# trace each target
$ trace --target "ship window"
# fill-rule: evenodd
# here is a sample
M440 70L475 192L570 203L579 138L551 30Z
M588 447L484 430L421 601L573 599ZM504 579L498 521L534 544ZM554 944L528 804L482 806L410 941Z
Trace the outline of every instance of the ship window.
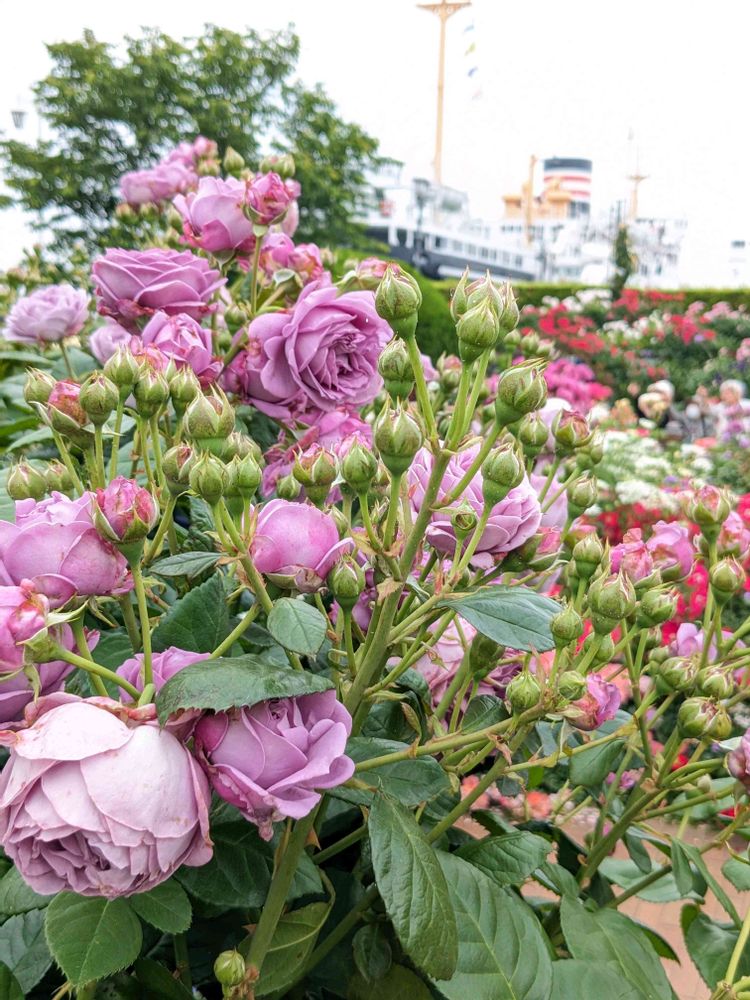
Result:
M746 245L745 240L732 240L731 245L732 249L744 249Z
M445 248L446 244L445 238L440 236L436 236L434 240L434 245L436 249L440 249Z
M476 246L472 244L468 244L466 250L467 250L467 254L474 256L476 255L477 250Z
M454 250L458 252L463 252L463 243L458 240L454 240L452 245Z
M407 233L405 229L400 228L396 230L396 237L398 245L403 246L406 244Z
M481 247L480 250L480 256L484 259L488 259L489 254L488 250L489 249L485 247Z
M521 267L523 263L523 260L522 255L515 255L515 260L514 260L516 268L517 267Z
M490 251L490 260L495 261L497 260L497 251L493 249L493 250Z

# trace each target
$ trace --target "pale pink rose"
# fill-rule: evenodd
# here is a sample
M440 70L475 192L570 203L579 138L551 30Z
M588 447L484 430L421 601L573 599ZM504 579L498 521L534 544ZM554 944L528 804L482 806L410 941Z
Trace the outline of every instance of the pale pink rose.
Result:
M167 359L171 359L177 367L189 367L195 372L202 384L208 385L215 381L221 371L222 365L221 361L213 356L211 331L201 325L189 315L182 313L171 316L164 312L156 312L144 327L142 335L142 343L144 347L155 346Z
M82 329L88 316L89 301L86 292L66 284L45 286L18 300L11 308L1 335L8 341L31 344L41 344L60 341L76 334Z
M251 253L255 245L252 223L244 211L246 186L244 182L231 177L225 179L209 176L200 178L197 190L184 195L178 195L174 200L175 207L183 218L185 237L189 243L211 253L237 252L242 253Z

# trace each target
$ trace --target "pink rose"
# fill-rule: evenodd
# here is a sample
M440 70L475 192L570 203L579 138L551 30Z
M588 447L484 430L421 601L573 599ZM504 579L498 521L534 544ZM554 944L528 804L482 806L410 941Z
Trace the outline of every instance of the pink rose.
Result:
M171 876L182 865L198 866L209 862L213 852L208 830L209 784L188 750L170 732L156 725L154 706L131 710L107 698L84 699L59 693L43 699L27 710L28 729L0 734L0 740L10 748L10 758L0 776L0 842L28 884L45 896L65 889L86 896L122 897L150 890Z
M144 539L155 525L159 516L159 507L149 490L140 486L134 481L118 475L103 489L97 489L95 496L95 525L103 537L114 543L125 543Z
M6 726L22 719L25 708L34 698L34 690L30 677L24 673L24 648L22 644L47 626L49 603L45 597L34 592L27 583L20 587L12 586L0 586L0 726ZM64 661L51 661L36 667L39 676L40 694L45 695L60 689L66 676L73 668ZM63 625L57 629L56 641L71 652L76 646L69 626Z
M162 652L153 654L152 661L153 682L157 691L176 673L193 663L209 659L209 653L198 653L174 647L169 647ZM143 667L144 657L141 652L125 661L117 668L117 673L127 681L139 690L143 690Z
M746 789L750 789L750 730L744 733L738 747L730 752L727 757L727 768L733 777L744 785Z
M111 319L107 319L103 324L91 333L88 343L89 349L100 365L104 365L115 353L120 346L129 346L132 335L130 331Z
M494 506L472 561L474 566L490 568L495 558L517 548L534 535L541 522L541 510L536 494L527 477L511 490L505 498ZM407 473L410 500L415 513L421 509L434 458L426 448L421 448ZM449 555L455 552L456 538L451 519L451 508L435 510L426 533L427 541L439 551ZM450 459L434 506L439 507L441 503L461 480L478 453L480 445L475 444L459 452ZM468 502L480 517L484 504L482 493L482 472L478 471L464 491L457 504L462 500Z
M308 593L321 589L329 572L341 556L354 547L351 539L340 540L337 526L333 518L309 504L275 499L260 507L255 532L250 549L250 554L258 570L279 586Z
M280 222L294 198L292 190L274 171L263 174L258 174L246 187L245 201L252 217L257 224L267 226Z
M280 224L281 231L288 237L293 237L299 225L300 218L299 205L297 200L298 194L289 204L286 213Z
M261 315L250 324L248 331L249 343L232 362L227 372L227 388L243 396L268 416L287 421L313 411L326 412L344 406L354 409L371 402L383 384L377 371L377 358L391 334L390 327L375 313L373 293L355 292L338 295L335 287L314 281L304 288L292 310Z
M269 278L280 269L291 269L299 275L303 285L323 277L325 273L319 248L313 243L295 245L291 239L283 233L270 233L264 238L260 259L260 266Z
M571 703L563 713L573 726L584 731L591 731L598 728L605 722L614 718L621 704L621 696L615 684L605 681L601 675L596 673L586 676L587 693L581 698Z
M76 594L83 596L101 596L124 593L132 587L127 562L111 543L102 538L93 525L93 494L89 492L74 500L54 491L49 498L39 502L30 499L17 502L15 506L16 523L0 521L0 584L19 585L25 580L31 580L34 589L46 595L52 608L60 607Z
M634 584L646 579L654 573L655 567L651 552L642 539L641 529L635 528L627 530L623 537L623 542L613 547L611 551L611 566L612 572L617 573L621 569Z
M252 223L243 211L246 186L244 182L231 177L225 179L209 176L200 178L197 190L186 195L178 195L174 200L174 206L183 217L185 237L191 244L212 253L232 252L251 253L255 245Z
M721 557L732 556L743 561L750 550L750 531L746 527L740 515L735 511L731 511L722 525L717 540L717 551Z
M214 310L209 300L226 280L203 259L188 251L179 252L174 250L153 248L144 251L110 248L92 264L92 274L100 313L111 316L130 328L139 317L150 316L160 310L172 315L184 312L196 319Z
M143 329L142 340L144 347L154 346L167 358L172 360L178 368L187 367L192 369L204 385L213 383L221 371L221 362L213 356L211 331L203 327L189 315L185 313L170 315L160 310L154 314Z
M84 325L88 316L88 297L86 293L67 284L60 284L40 288L17 301L9 311L2 335L8 342L35 343L58 342L79 332Z
M195 728L196 752L217 794L238 808L248 820L258 826L261 837L267 840L272 838L272 824L287 817L298 819L308 815L321 799L318 789L332 788L346 782L354 773L354 762L345 755L346 742L351 730L351 717L332 690L303 696L262 702L248 708L204 716Z
M682 623L678 627L673 640L669 648L672 655L683 657L689 657L702 652L705 639L703 630L693 623ZM713 660L716 655L716 640L712 638L709 650L709 659Z
M166 202L179 193L187 190L198 182L198 177L193 168L178 160L160 162L150 168L125 173L120 179L120 189L124 202L135 208L144 204Z
M672 580L688 576L691 571L695 555L687 527L677 522L670 522L658 521L654 526L652 534L646 543L646 547L651 554L655 568L659 570L665 579Z

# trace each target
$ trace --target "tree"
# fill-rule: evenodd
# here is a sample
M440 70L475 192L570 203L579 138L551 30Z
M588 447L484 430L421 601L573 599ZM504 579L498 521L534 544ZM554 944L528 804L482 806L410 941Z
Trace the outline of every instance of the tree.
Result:
M631 251L627 229L626 225L621 225L618 230L613 249L614 274L612 280L612 293L613 301L619 299L626 284L634 269L634 257Z
M35 102L53 137L32 145L10 139L0 143L0 159L5 163L6 183L20 205L38 216L37 228L52 228L61 247L81 239L92 249L106 243L111 216L117 202L117 180L125 172L155 162L176 142L202 134L217 141L221 153L230 145L254 166L263 152L275 148L293 152L299 163L298 178L302 185L300 238L360 242L362 232L351 219L364 190L365 171L378 164L377 142L356 125L339 119L333 103L319 87L311 91L292 79L299 51L299 39L289 30L262 35L250 29L241 34L208 24L202 36L178 41L152 28L138 38L126 38L124 57L86 30L81 40L47 46L54 65L50 74L35 86Z

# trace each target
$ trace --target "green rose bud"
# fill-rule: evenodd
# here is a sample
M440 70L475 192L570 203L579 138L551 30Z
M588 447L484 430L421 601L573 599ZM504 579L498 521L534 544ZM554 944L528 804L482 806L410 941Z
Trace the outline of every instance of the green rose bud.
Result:
M170 395L175 411L178 416L182 415L188 406L201 392L200 384L197 377L192 369L188 367L184 367L177 370L169 380L169 387Z
M318 445L314 445L307 451L296 458L293 466L292 473L295 478L304 488L309 499L317 506L322 506L327 500L331 487L337 476L337 461L334 454Z
M522 337L519 347L524 356L528 358L536 357L540 341L538 334L533 331L531 331Z
M383 380L387 392L395 399L407 399L412 391L415 381L414 374L408 350L403 340L399 338L393 338L385 347L378 360L378 370Z
M678 711L677 724L680 734L685 738L708 739L715 741L720 741L728 738L732 731L732 722L727 712L721 705L714 701L699 697L693 697L685 700Z
M589 668L590 669L610 663L614 655L615 645L611 635L598 633L594 632L585 638L577 659L578 662L588 656L595 644L599 643Z
M198 456L191 447L185 443L174 446L163 455L162 466L168 488L171 494L176 497L187 491L190 485L189 480L190 471Z
M228 483L228 474L225 465L213 455L206 452L193 463L189 473L189 483L191 490L213 507L222 497L226 490Z
M513 351L519 349L523 338L521 332L515 329L513 329L504 334L502 340L503 346L507 349Z
M27 499L40 500L47 494L48 485L44 474L27 462L23 461L13 466L8 477L6 487L8 495L15 501L19 501Z
M418 311L422 301L422 295L417 281L410 275L403 271L396 265L388 265L375 294L375 306L378 313L391 327L396 335L406 338L414 335L418 316Z
M423 441L422 431L416 420L407 410L400 406L395 410L389 406L381 412L374 426L373 440L388 471L394 476L402 475L410 466Z
M514 487L518 486L524 480L525 472L523 461L511 444L503 444L492 450L482 465L482 491L485 504L491 508L502 501Z
M568 507L569 515L579 516L595 504L598 497L598 485L596 479L590 474L584 474L567 487Z
M674 594L652 589L643 594L638 611L638 624L644 625L648 627L662 624L671 619L676 611L677 599Z
M44 476L48 492L57 491L66 494L70 493L74 486L74 481L70 473L63 463L57 460L52 460L47 465L44 471Z
M699 671L697 675L697 683L701 694L719 701L731 697L735 690L735 683L732 674L715 666L709 666Z
M576 411L568 410L560 410L553 421L552 426L552 432L556 443L555 454L564 456L571 454L577 450L586 446L591 442L593 434L585 417Z
M169 399L169 385L164 375L144 365L139 371L133 391L135 397L137 413L142 417L150 418L158 413Z
M469 271L467 266L458 282L451 297L450 310L453 319L456 323L466 311L468 307L467 294L467 290L469 283Z
M139 374L139 365L131 350L125 346L120 346L104 365L104 373L118 389L120 402L124 402L132 393Z
M344 482L355 495L360 495L367 492L377 473L378 465L377 459L373 452L358 441L355 441L341 462L341 472Z
M636 607L636 596L634 586L630 580L623 572L594 582L589 589L588 597L590 609L597 614L613 621L612 629L618 623L632 614Z
M734 557L729 557L719 560L709 571L709 580L713 596L718 604L725 605L732 597L743 589L746 577L743 567Z
M276 484L276 494L279 498L291 501L297 500L301 491L300 484L290 472L287 476L280 477Z
M245 168L246 164L244 158L229 145L226 149L222 162L225 172L235 177L240 177L241 173Z
M478 632L471 643L469 650L469 668L474 679L480 680L487 676L495 667L505 651L505 647Z
M507 336L515 329L519 322L520 314L513 289L510 282L506 282L501 286L502 308L498 316L501 332L506 335L505 342L507 346Z
M536 457L547 445L549 430L543 419L538 413L534 412L525 415L522 419L518 429L517 436L523 447L524 454L530 458Z
M223 455L227 439L234 430L235 424L234 410L222 390L213 389L211 395L199 395L189 404L185 413L184 425L187 436L196 442L199 447L208 451L215 455Z
M669 690L685 693L693 690L697 681L697 667L695 662L691 657L669 657L657 665L655 671L656 675L662 680Z
M459 542L463 540L475 530L479 520L476 511L467 501L463 501L451 509L451 524Z
M603 438L600 431L595 430L589 443L575 452L575 460L578 468L587 470L595 468L602 460L604 452Z
M97 426L102 426L119 403L119 394L118 389L110 379L101 372L92 372L82 384L79 399L80 404L93 424Z
M604 548L598 537L594 534L588 534L575 544L572 550L572 557L578 577L586 580L591 579L594 575L604 557Z
M558 683L558 693L565 699L569 701L574 701L583 696L587 689L587 685L585 677L573 670L569 670L562 673Z
M550 620L550 629L557 648L561 649L580 638L584 630L584 622L572 605L568 605Z
M241 985L246 975L246 966L244 957L236 950L228 950L219 954L214 964L214 975L221 986L228 989Z
M466 363L471 363L496 344L499 336L499 325L496 311L488 298L467 309L458 321L456 330L459 344L459 357Z
M256 492L261 482L262 476L262 471L252 455L241 457L235 455L227 465L228 480L227 491L227 496L238 496L244 500L250 500Z
M29 368L26 372L26 377L23 391L23 395L26 402L30 404L35 403L46 404L55 385L55 380L48 374L35 368Z
M520 714L536 706L539 702L541 695L541 688L535 677L528 670L524 670L513 678L506 689L506 700L510 705L514 714Z
M731 511L731 502L727 491L711 485L706 485L697 490L687 503L686 510L688 516L701 530L704 536L710 541L718 537L722 525Z
M365 578L363 570L351 556L345 554L328 574L328 586L333 596L343 610L350 611L356 604L365 587Z
M525 415L541 408L545 404L547 397L547 384L541 372L535 367L520 365L505 370L500 376L495 403L496 418L501 425L507 425L519 420Z
M262 159L260 165L260 172L264 173L273 172L277 173L283 179L288 179L294 177L296 169L296 165L293 155L289 153L270 155Z

